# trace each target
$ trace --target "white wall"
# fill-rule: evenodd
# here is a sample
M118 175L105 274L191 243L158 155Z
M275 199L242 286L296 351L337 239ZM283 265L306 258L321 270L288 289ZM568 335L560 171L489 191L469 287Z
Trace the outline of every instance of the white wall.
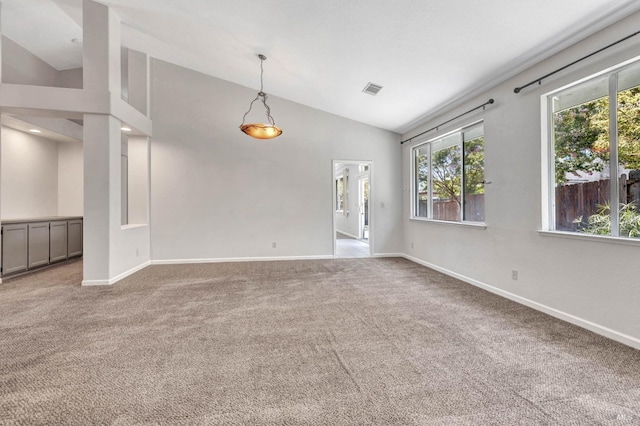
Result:
M82 216L83 212L83 147L81 142L58 142L58 216Z
M35 85L44 86L57 86L58 71L36 56L9 39L3 36L2 39L2 83Z
M83 87L83 68L77 68L75 69L71 69L58 71L56 82L56 86L60 87L82 89Z
M635 14L622 22L535 66L505 83L483 93L469 102L443 114L404 135L408 138L493 98L497 101L484 112L478 112L440 129L442 133L481 118L485 119L486 179L493 183L486 186L486 229L410 220L410 192L406 190L403 202L404 252L413 258L480 284L485 284L537 307L640 348L640 295L636 265L640 254L640 246L544 236L538 232L541 228L541 95L630 58L640 53L640 36L599 54L516 95L513 89L636 31L640 15ZM418 141L403 146L403 187L410 189L410 151ZM517 282L511 279L511 269L520 271ZM433 138L438 133L432 132L424 137Z
M2 126L2 162L1 166L2 180L2 219L27 218L50 216L81 216L83 212L83 151L81 142L57 142Z
M2 209L0 214L2 219L17 219L50 216L55 216L58 212L58 146L57 142L45 139L9 128L2 127L1 183Z
M6 37L2 36L2 83L44 86L74 88L82 88L83 84L82 75L82 68L58 71L54 68L38 57Z
M334 210L332 160L354 158L374 161L376 234L374 253L397 253L401 247L400 217L401 184L399 135L274 97L269 98L272 114L285 133L275 140L263 141L245 136L238 128L249 103L255 96L256 91L160 61L152 60L152 114L154 133L151 145L151 219L153 260L331 256L333 252L333 230L332 217Z

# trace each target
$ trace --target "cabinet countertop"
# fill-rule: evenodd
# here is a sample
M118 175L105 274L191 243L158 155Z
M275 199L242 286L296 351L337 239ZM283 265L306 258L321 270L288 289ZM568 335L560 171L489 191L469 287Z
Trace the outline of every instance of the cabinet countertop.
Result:
M48 217L31 218L15 219L1 219L0 221L2 225L9 224L29 223L40 222L48 222L68 220L74 220L83 219L83 216L52 216Z

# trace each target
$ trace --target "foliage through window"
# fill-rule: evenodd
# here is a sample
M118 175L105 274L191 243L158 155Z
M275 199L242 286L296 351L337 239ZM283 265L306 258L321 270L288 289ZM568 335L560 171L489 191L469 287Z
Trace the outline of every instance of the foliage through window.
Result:
M550 201L550 229L562 231L640 239L640 66L636 63L597 77L549 95L551 156L550 175L552 186Z
M414 206L413 217L447 221L457 221L484 222L484 139L483 124L479 123L456 131L417 146L413 148L414 172Z

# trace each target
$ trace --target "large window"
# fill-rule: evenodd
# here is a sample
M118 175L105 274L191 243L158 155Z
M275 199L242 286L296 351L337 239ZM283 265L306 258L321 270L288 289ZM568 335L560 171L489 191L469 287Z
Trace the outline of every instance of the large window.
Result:
M561 90L548 96L550 145L549 168L549 228L553 230L597 235L631 238L640 238L640 66L638 62Z
M414 147L412 152L414 163L414 198L413 217L447 221L455 221L484 222L484 140L483 123L478 123Z

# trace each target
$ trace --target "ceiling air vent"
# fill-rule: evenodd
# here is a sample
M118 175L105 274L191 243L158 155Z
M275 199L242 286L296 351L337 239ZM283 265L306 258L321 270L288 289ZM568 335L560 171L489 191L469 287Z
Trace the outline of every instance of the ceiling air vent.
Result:
M372 95L376 95L382 88L382 86L369 82L365 87L362 92Z

